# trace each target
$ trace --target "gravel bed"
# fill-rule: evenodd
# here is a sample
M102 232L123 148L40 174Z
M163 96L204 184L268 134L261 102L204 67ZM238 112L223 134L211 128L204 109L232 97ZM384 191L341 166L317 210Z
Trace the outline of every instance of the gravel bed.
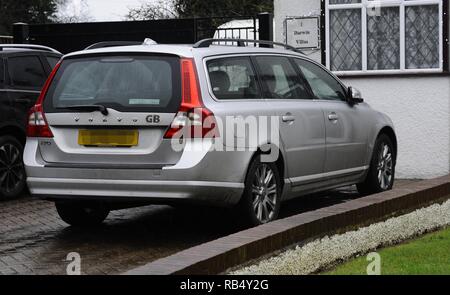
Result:
M437 204L397 217L389 219L385 221L342 234L322 238L303 245L296 246L295 249L290 249L280 254L258 262L253 265L229 272L229 274L238 275L300 275L316 273L357 256L370 252L379 248L399 243L431 231L439 229L450 225L450 199L442 204Z

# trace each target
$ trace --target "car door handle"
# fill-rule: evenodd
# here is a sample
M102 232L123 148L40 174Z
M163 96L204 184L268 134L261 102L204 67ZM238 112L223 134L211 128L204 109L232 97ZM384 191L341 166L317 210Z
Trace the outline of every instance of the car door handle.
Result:
M334 113L330 113L328 116L329 121L335 121L339 120L339 117L336 113L332 112Z
M287 115L282 116L282 121L286 123L292 122L295 121L295 116L294 116L290 114L285 114Z

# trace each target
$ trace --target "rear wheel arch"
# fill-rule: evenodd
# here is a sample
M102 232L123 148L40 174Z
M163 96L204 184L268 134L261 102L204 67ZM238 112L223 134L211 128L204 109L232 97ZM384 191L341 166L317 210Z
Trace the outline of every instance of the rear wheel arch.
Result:
M26 134L24 130L16 126L3 126L5 127L0 127L0 137L5 136L11 136L15 138L23 145L25 145L26 141Z
M285 167L285 162L283 154L281 149L278 147L272 144L266 144L261 146L257 148L257 150L253 155L247 166L247 175L251 164L257 157L263 154L269 154L272 149L277 149L278 151L278 157L276 161L275 160L275 164L278 169L282 184L283 187L284 185Z

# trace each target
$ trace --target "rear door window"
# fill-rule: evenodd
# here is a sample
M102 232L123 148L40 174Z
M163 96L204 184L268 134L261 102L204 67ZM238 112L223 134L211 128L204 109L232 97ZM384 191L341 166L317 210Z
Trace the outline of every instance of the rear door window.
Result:
M95 57L68 59L63 62L49 90L46 102L47 111L62 112L65 107L85 105L101 105L121 111L129 111L176 112L181 102L181 91L179 58L163 56L99 56Z
M8 57L8 69L10 76L11 81L13 86L17 88L23 87L26 88L31 88L40 89L43 85L47 77L46 73L40 60L38 56L23 56L19 57Z
M295 68L287 57L275 56L259 56L255 58L257 62L260 76L266 88L266 95L268 98L279 99L312 99L312 96L309 91L306 84L298 74Z
M212 91L217 99L252 99L261 98L261 93L257 82L256 75L249 57L232 57L226 58L215 59L208 62L207 63L208 72Z
M322 68L308 61L300 59L295 59L295 62L298 66L303 74L305 78L308 82L314 94L318 99L329 100L339 100L346 101L346 92L342 85L334 78Z

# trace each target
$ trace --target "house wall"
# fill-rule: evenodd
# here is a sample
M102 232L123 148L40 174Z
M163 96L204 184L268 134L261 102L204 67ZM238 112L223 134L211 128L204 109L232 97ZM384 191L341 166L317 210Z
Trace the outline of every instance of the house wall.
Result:
M397 178L432 178L450 173L450 76L427 75L417 76L397 76L369 77L346 77L341 79L348 85L353 86L361 91L365 100L374 108L389 115L394 122L398 138L399 150L397 169ZM285 42L283 21L286 17L316 15L321 15L321 0L275 0L275 40ZM308 56L319 62L321 61L321 51L317 52L307 52Z
M399 151L397 169L397 178L431 178L448 174L450 169L450 77L387 77L385 78L350 78L342 79L345 83L361 90L363 97L372 107L385 113L391 117L397 132Z

